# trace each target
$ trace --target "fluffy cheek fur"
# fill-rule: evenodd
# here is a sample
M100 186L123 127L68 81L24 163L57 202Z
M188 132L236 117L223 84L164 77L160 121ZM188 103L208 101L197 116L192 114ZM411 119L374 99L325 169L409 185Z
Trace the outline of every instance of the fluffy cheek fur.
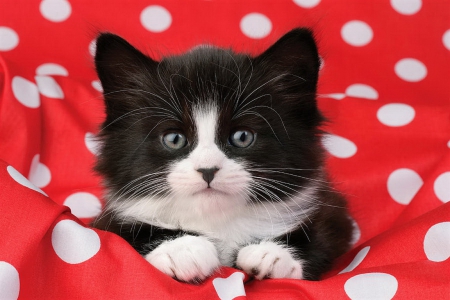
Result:
M199 146L186 158L174 164L171 169L167 178L169 184L172 192L181 206L186 206L190 211L194 210L198 215L214 215L228 213L245 205L248 198L248 192L251 179L250 173L245 170L242 164L226 157L224 153L220 151L216 145L211 145L207 146ZM214 167L219 169L208 187L208 183L202 178L202 173L196 171L201 168L212 168Z

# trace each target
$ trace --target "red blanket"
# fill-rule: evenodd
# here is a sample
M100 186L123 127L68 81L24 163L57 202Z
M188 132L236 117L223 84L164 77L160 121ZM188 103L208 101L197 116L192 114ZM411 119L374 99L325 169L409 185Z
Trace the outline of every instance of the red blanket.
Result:
M450 299L450 0L337 1L331 0L258 1L132 1L126 3L117 1L48 0L38 1L2 1L0 12L0 181L0 299L238 299ZM92 172L96 145L92 139L104 117L100 85L93 69L94 39L98 31L109 31L119 34L155 58L185 51L199 44L208 43L254 54L260 53L284 33L297 26L311 26L316 32L323 63L319 83L319 105L330 121L323 143L330 154L327 165L338 188L347 195L352 215L359 230L352 250L336 261L335 267L318 282L299 280L253 280L237 269L223 268L199 286L178 282L161 273L149 264L122 239L110 233L88 228L85 224L99 213L102 206L102 191L99 178Z

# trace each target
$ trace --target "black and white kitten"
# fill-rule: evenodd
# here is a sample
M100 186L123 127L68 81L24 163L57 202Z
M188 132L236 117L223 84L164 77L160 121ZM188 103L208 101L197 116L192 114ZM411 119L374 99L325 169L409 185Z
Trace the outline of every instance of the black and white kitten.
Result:
M109 33L101 34L97 41L95 60L96 68L103 87L107 116L100 133L101 148L96 169L104 178L107 194L107 204L102 214L94 223L95 227L116 233L124 238L155 267L176 279L187 282L201 282L221 265L237 267L258 278L294 278L316 280L331 267L333 260L349 249L352 232L352 226L343 197L331 188L323 166L324 152L321 146L321 133L318 127L323 120L315 100L319 66L318 52L311 31L304 29L296 29L288 33L261 55L254 57L212 47L198 47L184 55L169 57L156 61L143 54L120 37Z

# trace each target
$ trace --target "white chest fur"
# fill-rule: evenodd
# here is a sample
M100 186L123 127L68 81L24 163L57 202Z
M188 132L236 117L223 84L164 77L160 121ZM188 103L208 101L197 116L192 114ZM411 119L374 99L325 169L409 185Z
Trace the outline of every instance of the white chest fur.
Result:
M179 205L185 203L184 199L168 198L147 198L135 199L129 202L114 203L109 207L122 219L126 222L132 223L137 221L169 229L196 232L208 237L217 247L222 265L230 265L234 250L256 240L270 239L284 234L294 229L304 222L315 207L311 204L317 187L311 186L287 201L281 202L246 203L242 205L235 205L233 210L229 210L225 215L218 212L204 215L193 205Z

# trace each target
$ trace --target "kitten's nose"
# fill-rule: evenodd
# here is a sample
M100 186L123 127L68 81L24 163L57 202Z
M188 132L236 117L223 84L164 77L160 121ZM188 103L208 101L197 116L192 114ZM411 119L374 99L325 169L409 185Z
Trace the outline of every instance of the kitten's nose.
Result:
M208 188L210 183L213 180L215 173L220 169L216 167L212 168L200 168L196 170L201 173L204 180L208 183Z

